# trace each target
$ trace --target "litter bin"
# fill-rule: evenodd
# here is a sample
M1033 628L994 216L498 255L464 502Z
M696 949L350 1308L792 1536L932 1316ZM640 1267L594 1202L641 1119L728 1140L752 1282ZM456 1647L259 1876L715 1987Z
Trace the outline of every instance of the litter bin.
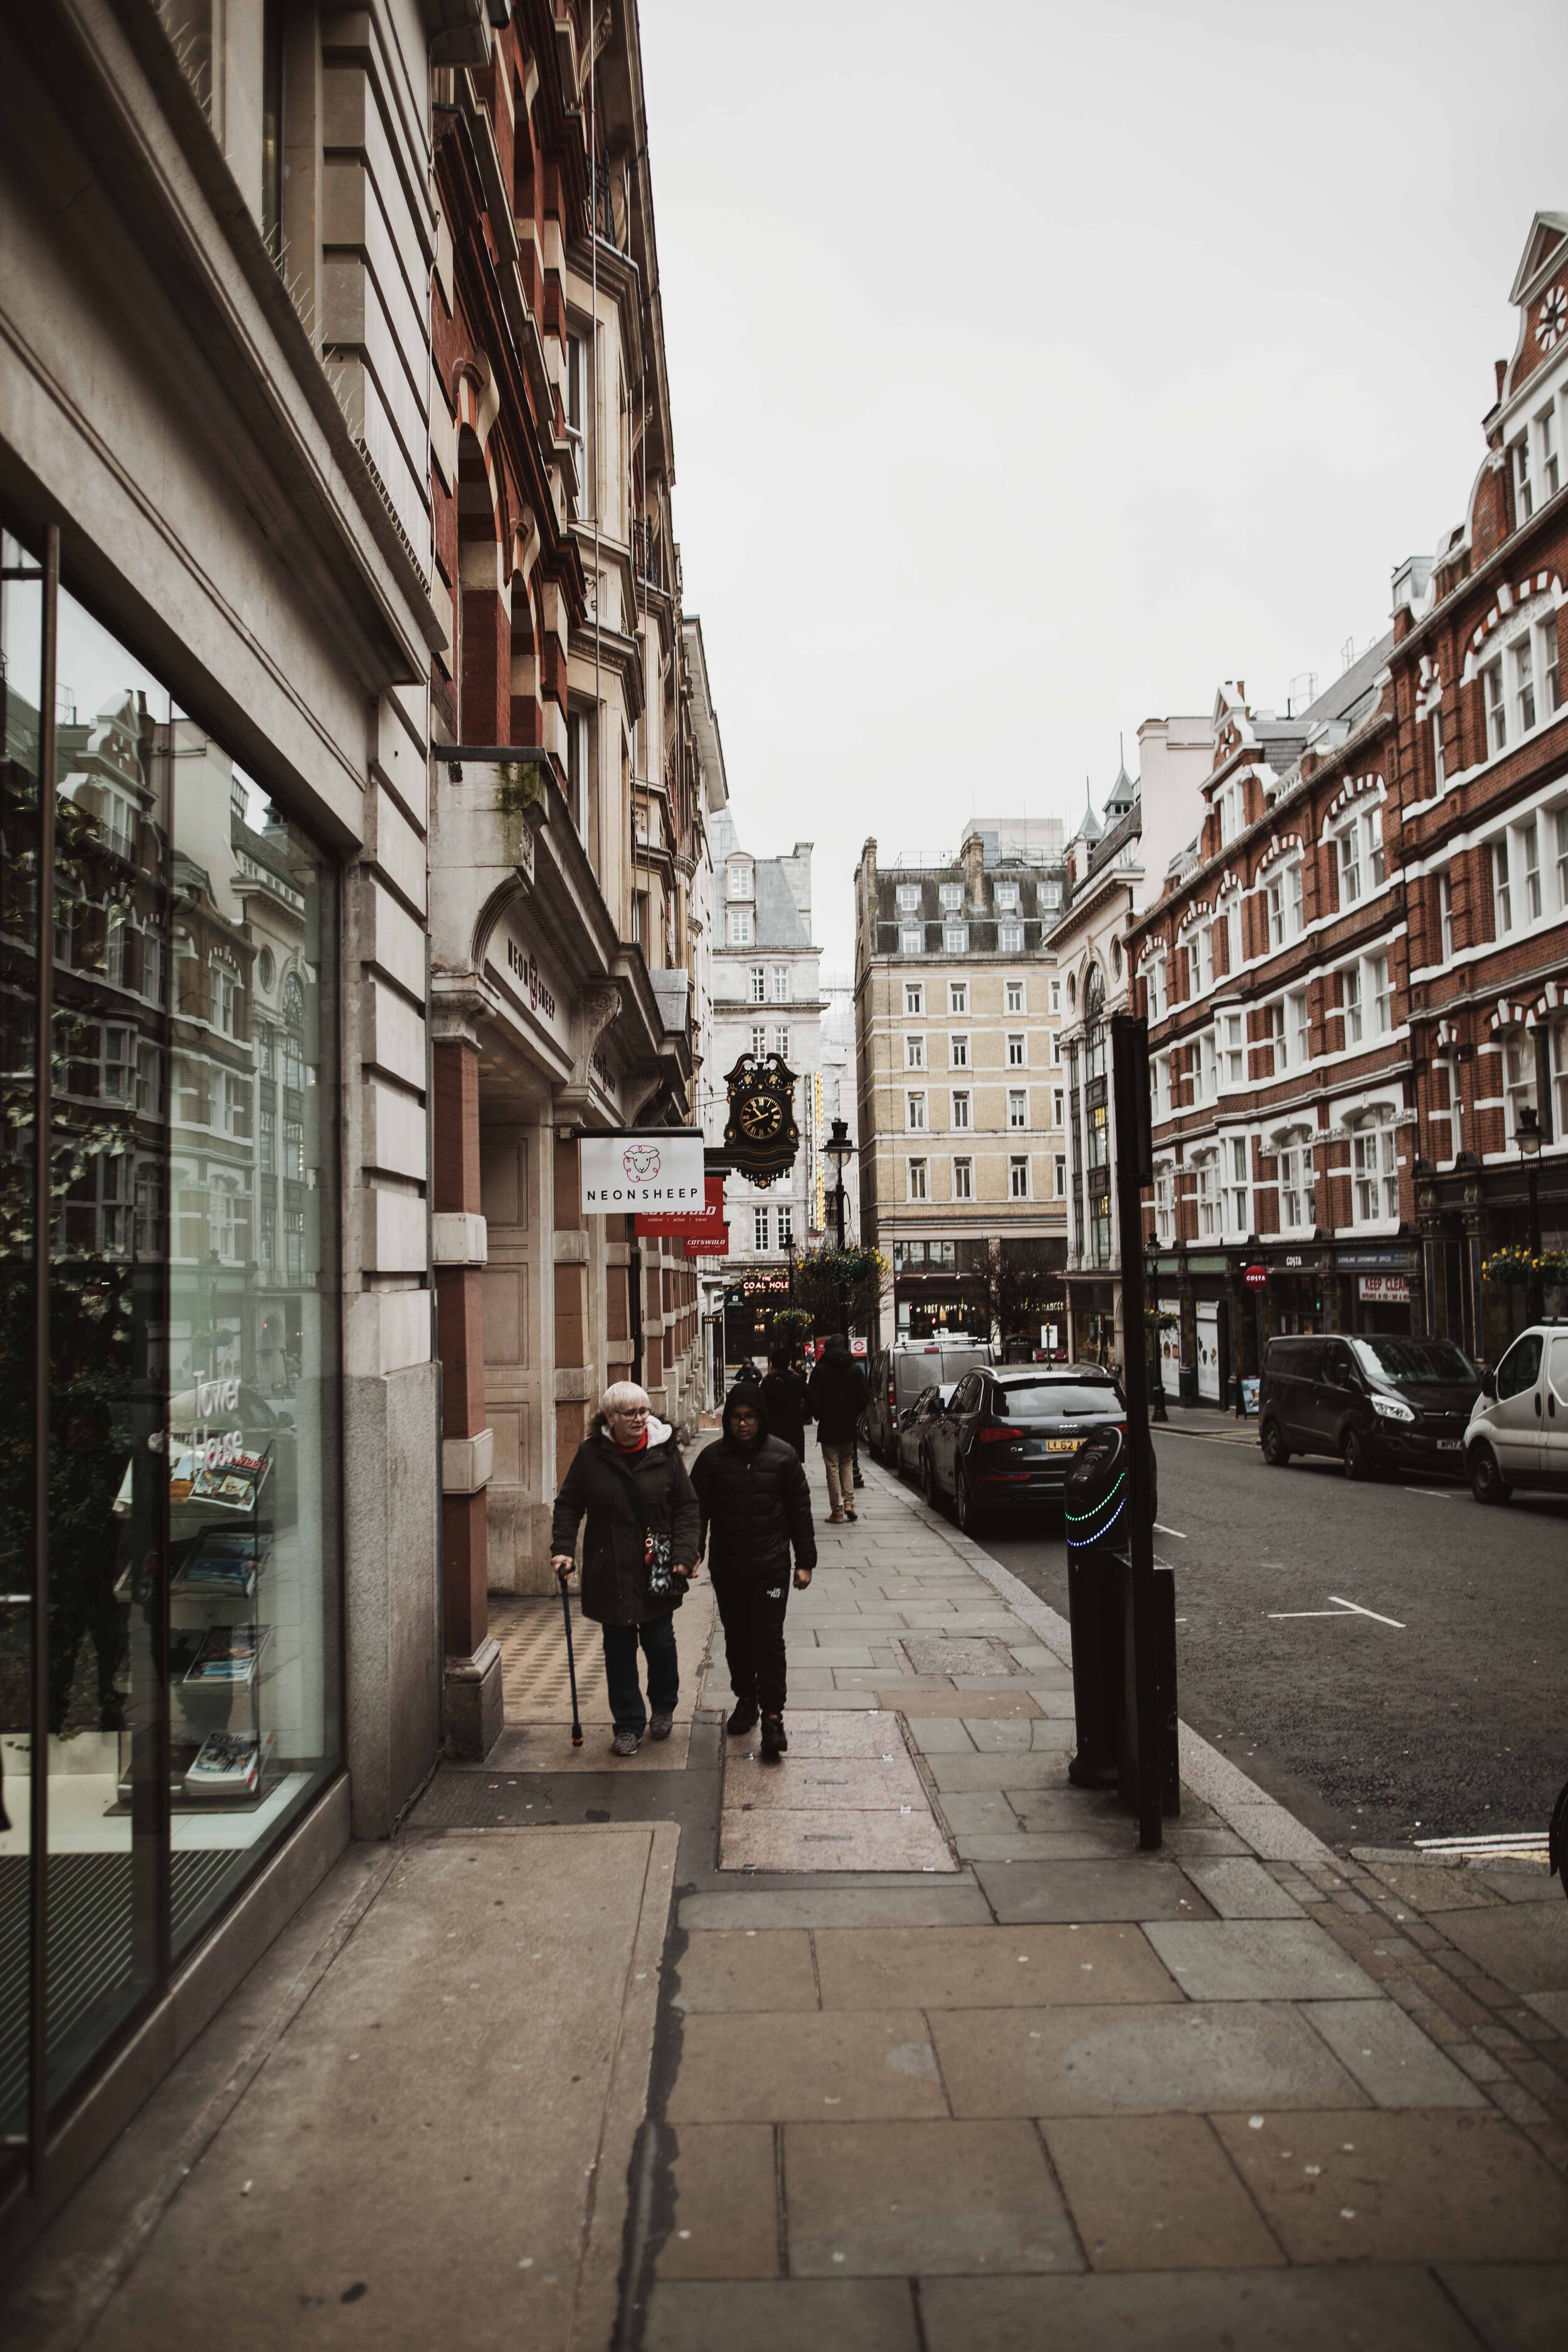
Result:
M1118 1787L1123 1652L1121 1558L1116 1537L1125 1530L1128 1459L1125 1436L1112 1428L1089 1437L1078 1450L1064 1482L1064 1496L1077 1748L1068 1764L1068 1780L1080 1787L1103 1789Z

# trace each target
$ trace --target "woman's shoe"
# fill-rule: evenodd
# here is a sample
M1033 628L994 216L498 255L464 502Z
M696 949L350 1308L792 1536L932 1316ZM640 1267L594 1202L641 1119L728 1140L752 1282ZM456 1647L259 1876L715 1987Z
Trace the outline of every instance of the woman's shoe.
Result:
M739 1737L749 1733L758 1723L759 1711L755 1702L740 1700L726 1723L726 1730L729 1735Z
M613 1755L623 1758L634 1757L640 1749L641 1735L628 1731L618 1731L615 1736L610 1745L610 1751Z
M760 1750L762 1760L776 1763L786 1750L788 1744L782 1714L764 1714L762 1717Z

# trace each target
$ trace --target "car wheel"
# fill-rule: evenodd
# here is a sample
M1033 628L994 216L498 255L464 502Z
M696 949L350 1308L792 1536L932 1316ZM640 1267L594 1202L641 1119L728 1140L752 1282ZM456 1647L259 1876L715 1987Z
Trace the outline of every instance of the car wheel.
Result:
M955 1507L958 1524L963 1532L970 1536L976 1536L983 1530L985 1516L974 1496L970 1479L961 1463L955 1473Z
M896 1431L888 1433L879 1449L879 1456L885 1466L901 1473L902 1469L901 1453Z
M1471 1447L1467 1465L1471 1493L1478 1503L1489 1506L1507 1504L1513 1490L1502 1475L1490 1445L1482 1441Z
M934 1509L940 1507L940 1494L936 1484L933 1466L929 1452L922 1449L920 1456L919 1479L921 1494L928 1504Z
M1352 1428L1344 1433L1342 1448L1342 1455L1346 1479L1357 1482L1365 1482L1373 1477L1373 1470L1363 1439L1359 1432Z
M1265 1423L1260 1437L1261 1450L1266 1463L1274 1467L1287 1466L1290 1459L1290 1453L1279 1423L1271 1420Z

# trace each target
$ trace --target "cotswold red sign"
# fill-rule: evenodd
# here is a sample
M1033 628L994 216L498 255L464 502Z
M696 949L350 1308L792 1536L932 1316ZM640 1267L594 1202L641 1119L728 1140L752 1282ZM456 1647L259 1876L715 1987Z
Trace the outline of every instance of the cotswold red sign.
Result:
M724 1219L724 1176L709 1174L704 1177L704 1206L689 1212L663 1211L637 1214L636 1232L638 1238L668 1237L685 1239L689 1244L688 1255L695 1254L689 1245L693 1242L719 1250L724 1245L727 1231Z

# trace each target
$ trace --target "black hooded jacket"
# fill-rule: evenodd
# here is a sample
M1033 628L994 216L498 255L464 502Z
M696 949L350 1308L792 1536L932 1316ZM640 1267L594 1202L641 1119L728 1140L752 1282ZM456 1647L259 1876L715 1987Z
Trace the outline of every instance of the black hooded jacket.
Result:
M868 1378L858 1361L839 1349L832 1349L818 1360L808 1384L809 1407L818 1424L819 1442L824 1444L847 1445L856 1439L859 1416L868 1398Z
M769 1431L793 1446L797 1454L804 1454L805 1424L809 1409L806 1402L806 1377L792 1366L773 1369L763 1379L761 1389Z
M793 1446L769 1433L765 1409L755 1388L737 1386L729 1392L723 1410L723 1435L699 1454L690 1471L700 1510L703 1540L711 1573L784 1578L790 1572L792 1547L795 1567L815 1569L816 1554L809 1491L804 1467ZM762 1430L756 1441L743 1447L731 1433L731 1413L738 1403L758 1413Z

